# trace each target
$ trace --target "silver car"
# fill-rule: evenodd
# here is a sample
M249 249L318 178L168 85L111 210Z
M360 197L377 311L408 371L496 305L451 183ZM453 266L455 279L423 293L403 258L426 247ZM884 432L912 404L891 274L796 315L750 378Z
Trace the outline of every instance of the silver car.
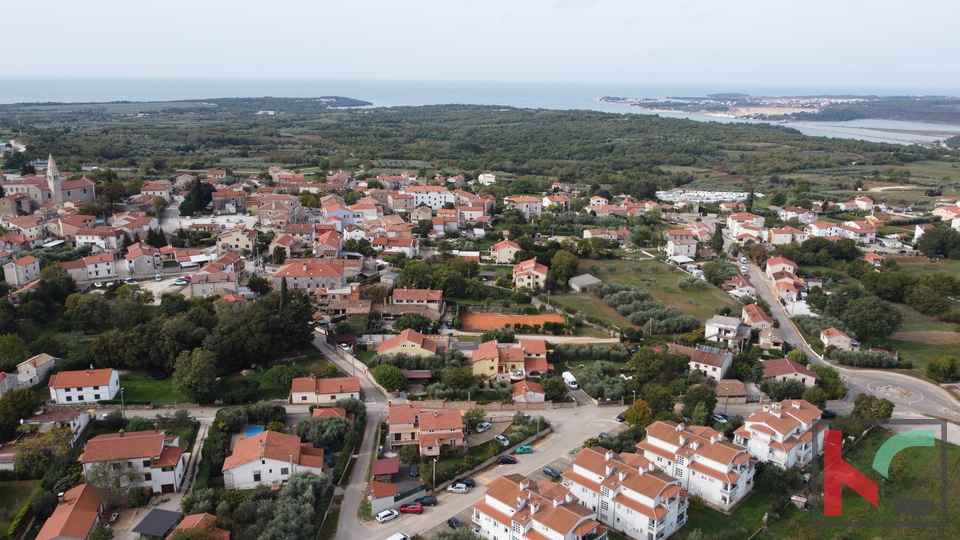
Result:
M498 435L493 438L504 446L509 446L511 441L502 435Z
M398 517L399 513L395 510L384 510L376 515L375 519L380 523L384 523L394 519Z

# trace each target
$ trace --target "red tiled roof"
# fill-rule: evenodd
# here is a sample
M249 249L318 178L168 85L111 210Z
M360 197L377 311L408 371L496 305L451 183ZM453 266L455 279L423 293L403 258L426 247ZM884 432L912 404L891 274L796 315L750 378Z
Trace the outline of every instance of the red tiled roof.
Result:
M58 389L69 388L77 388L95 386L109 386L114 369L94 369L93 370L71 371L61 372L52 376L48 386Z
M422 334L412 329L406 329L397 336L384 341L378 346L377 354L384 354L406 341L408 341L423 349L435 354L437 349L437 344L432 340L428 339Z

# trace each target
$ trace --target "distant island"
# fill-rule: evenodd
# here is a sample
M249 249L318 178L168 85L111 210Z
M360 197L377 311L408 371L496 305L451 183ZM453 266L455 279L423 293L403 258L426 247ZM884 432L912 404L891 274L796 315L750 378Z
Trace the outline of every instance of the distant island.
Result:
M736 93L708 94L702 97L668 97L664 99L629 98L608 96L596 98L599 102L618 103L644 108L651 111L693 113L731 118L771 121L845 121L861 119L877 119L960 125L960 98L945 96L872 96L838 95L778 97L756 96Z

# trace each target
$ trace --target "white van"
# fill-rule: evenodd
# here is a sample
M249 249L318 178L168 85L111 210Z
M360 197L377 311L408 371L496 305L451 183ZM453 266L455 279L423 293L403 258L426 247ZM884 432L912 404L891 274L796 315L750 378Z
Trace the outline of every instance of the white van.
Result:
M394 534L386 539L387 540L410 540L410 536L404 533L400 532Z

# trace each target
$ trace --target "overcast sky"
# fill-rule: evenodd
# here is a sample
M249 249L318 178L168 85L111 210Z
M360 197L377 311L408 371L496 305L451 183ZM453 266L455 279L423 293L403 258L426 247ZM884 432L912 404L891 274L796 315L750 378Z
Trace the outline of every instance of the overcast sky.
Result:
M957 45L960 2L940 0L812 0L780 2L768 0L343 0L179 0L153 1L109 0L34 0L4 3L0 13L5 21L6 53L0 61L0 76L81 76L242 77L539 81L589 81L638 84L729 84L873 87L960 88L960 56Z

